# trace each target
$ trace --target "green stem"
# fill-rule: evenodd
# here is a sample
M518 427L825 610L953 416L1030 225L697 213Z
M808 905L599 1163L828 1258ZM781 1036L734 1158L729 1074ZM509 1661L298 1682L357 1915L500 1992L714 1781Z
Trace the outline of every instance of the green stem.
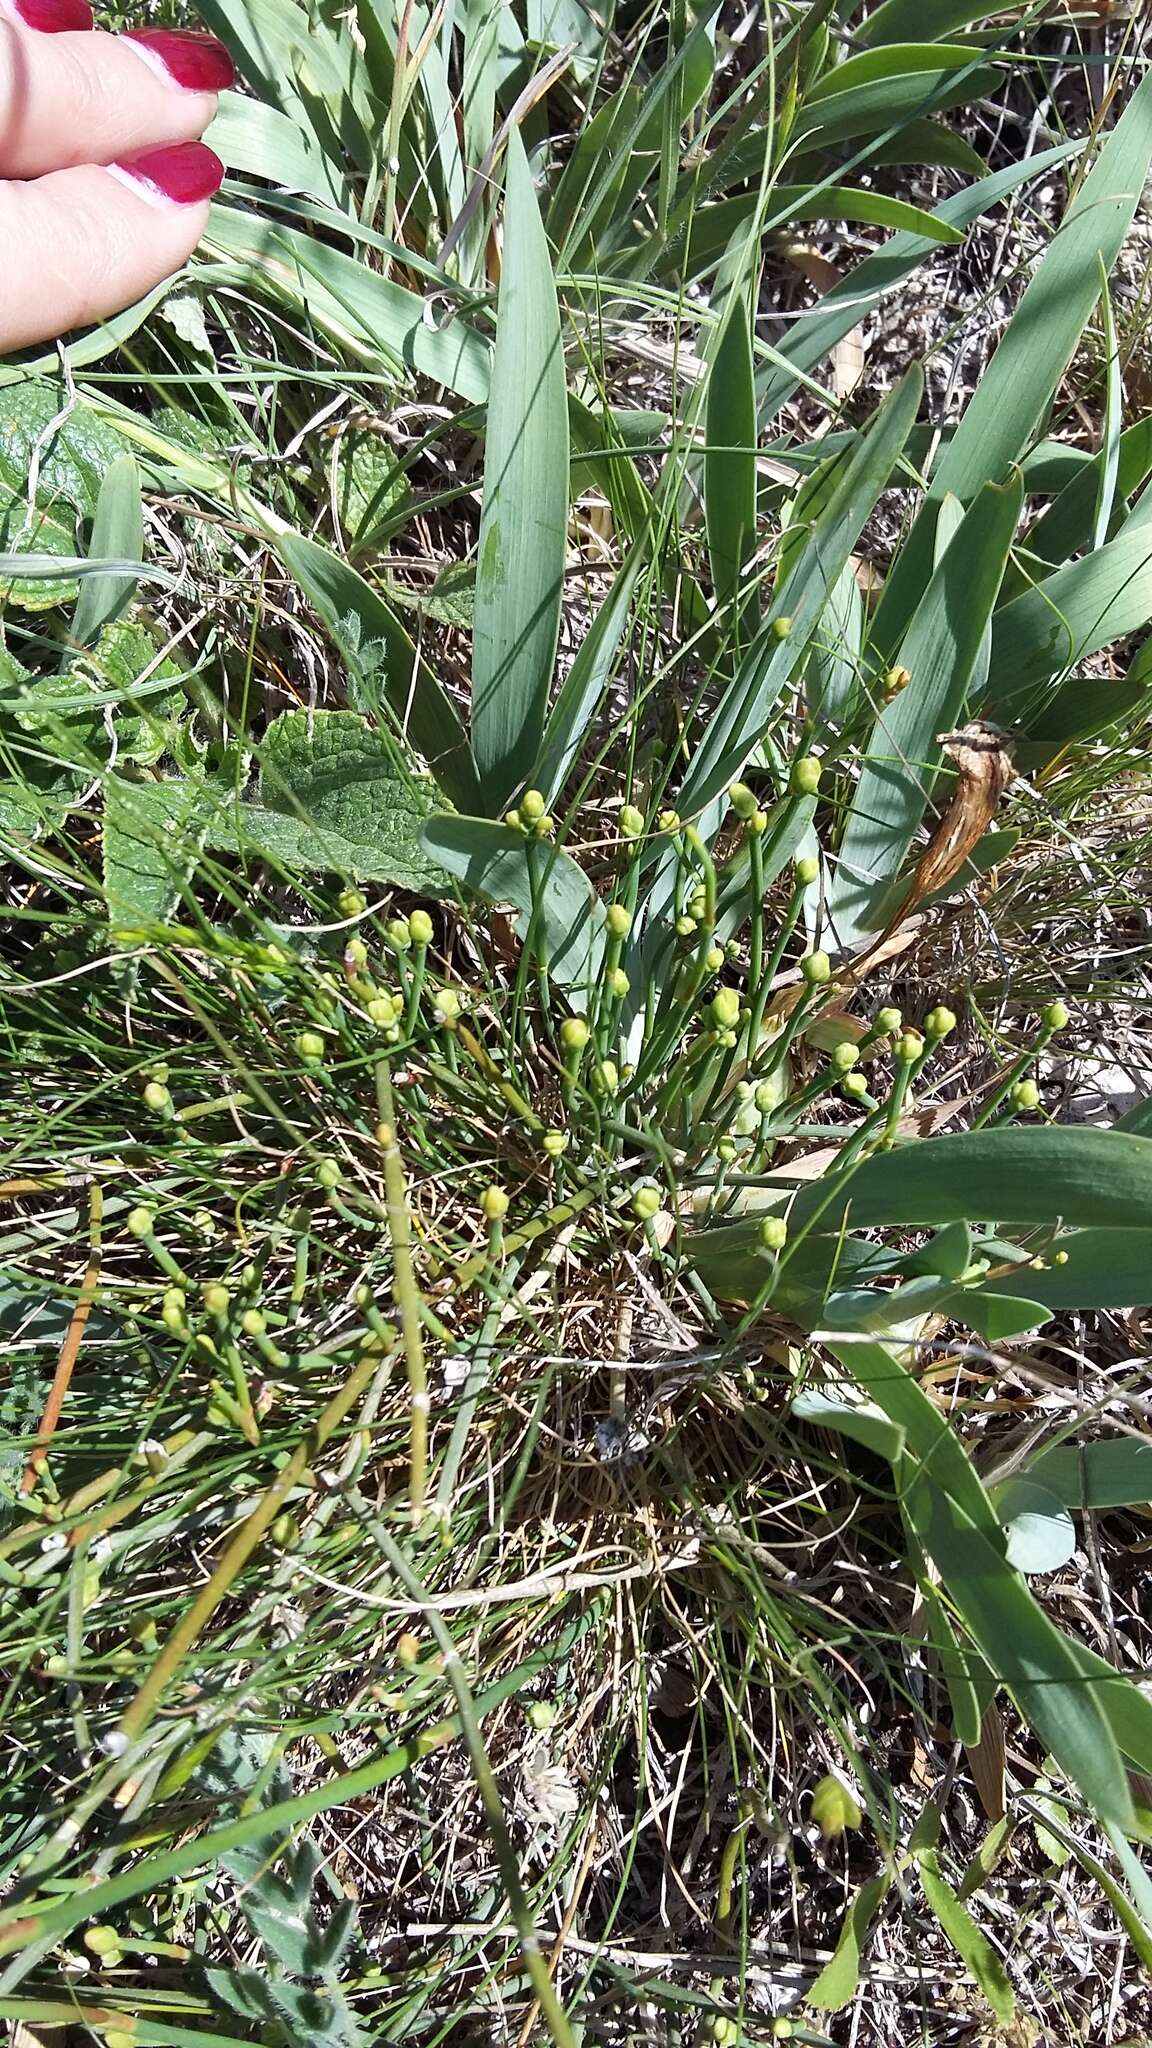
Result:
M427 1486L429 1397L423 1343L423 1322L420 1293L412 1251L411 1223L402 1158L397 1144L392 1088L387 1065L382 1059L376 1067L376 1088L380 1119L377 1135L383 1151L386 1209L393 1254L393 1296L399 1315L407 1366L410 1401L410 1430L409 1505L413 1525L418 1527L424 1516Z

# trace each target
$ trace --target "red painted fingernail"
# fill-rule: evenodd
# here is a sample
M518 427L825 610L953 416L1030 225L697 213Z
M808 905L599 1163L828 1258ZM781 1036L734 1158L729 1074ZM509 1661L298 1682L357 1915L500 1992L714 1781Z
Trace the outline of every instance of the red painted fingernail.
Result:
M234 85L236 74L231 58L223 43L210 34L190 31L161 29L127 31L122 39L134 45L142 54L157 61L171 80L183 89L200 92L218 92ZM58 5L60 0L30 0L33 5ZM64 0L64 4L73 5L77 0Z
M213 151L199 142L186 143L154 149L131 158L118 160L111 168L164 198L180 204L194 204L212 197L219 188L224 176L224 167Z
M11 0L14 10L24 25L39 32L48 34L69 31L87 31L93 28L93 13L86 0Z

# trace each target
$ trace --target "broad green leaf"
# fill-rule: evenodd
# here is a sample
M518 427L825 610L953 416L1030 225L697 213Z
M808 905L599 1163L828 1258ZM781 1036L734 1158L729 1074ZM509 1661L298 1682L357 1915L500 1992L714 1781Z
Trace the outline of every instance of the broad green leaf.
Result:
M683 815L703 811L739 774L764 729L779 692L801 656L861 532L898 459L919 405L923 381L915 365L881 406L844 468L844 473L782 587L773 595L772 614L728 687L696 751L677 801ZM774 631L775 621L784 616L792 622L783 639Z
M304 870L335 869L355 879L382 881L426 894L444 894L449 878L422 850L421 833L425 820L442 800L434 785L400 770L394 745L355 713L343 711L284 712L270 725L261 746L260 801L223 805L208 825L206 843L219 850L247 851Z
M228 273L249 288L267 287L276 300L309 319L361 357L390 371L402 383L415 371L442 384L470 403L483 403L489 394L490 350L484 338L460 316L431 324L426 317L426 302L361 261L297 229L222 206L214 207L203 249L217 256Z
M847 1831L860 1828L864 1816L858 1799L841 1777L835 1773L829 1773L822 1778L814 1789L811 1800L811 1817L818 1826L825 1842L837 1839Z
M883 194L842 186L827 186L813 192L810 185L773 187L766 233L794 221L856 221L916 235L930 244L953 245L963 241L963 232L935 214ZM755 192L712 202L693 211L678 230L664 239L656 234L633 246L637 268L691 281L716 266L736 234L749 230L761 201Z
M924 0L883 0L881 4L865 16L855 29L856 38L867 47L908 40L929 33L934 37L942 37L957 29L998 14L1001 10L988 0L934 0L930 12L926 13Z
M474 801L478 792L465 732L451 701L415 648L388 604L354 569L317 543L297 535L285 535L274 542L286 568L309 597L349 664L379 682L381 693L409 741L426 762L451 801L462 805Z
M80 399L67 394L58 383L31 380L5 387L0 394L0 492L24 500L31 477L35 478L37 502L49 507L61 500L83 517L93 514L105 470L124 451L122 439Z
M472 747L487 808L497 813L516 791L536 759L542 739L556 645L566 557L568 505L568 408L555 284L528 163L517 128L510 134L503 262L485 452L485 481L478 551L473 650Z
M991 1288L973 1285L956 1289L952 1295L942 1297L939 1309L975 1331L991 1344L999 1344L1028 1330L1039 1327L1050 1319L1050 1311L1046 1304L1031 1298L1028 1293L1006 1294Z
M990 486L980 493L949 541L901 645L897 658L912 679L877 716L839 850L828 916L840 950L851 951L872 931L883 929L882 891L902 866L927 805L929 791L944 759L935 737L960 722L1022 508L1023 486L1019 476L1007 487Z
M998 1275L993 1284L1002 1297L1015 1293L1044 1304L1050 1313L1069 1308L1130 1308L1142 1304L1149 1294L1148 1281L1152 1266L1152 1229L1144 1228L1087 1228L1062 1234L1052 1248L1063 1254L1059 1265L1047 1258L1040 1269L1027 1262L1011 1273ZM1110 1135L1123 1135L1117 1126Z
M866 319L867 313L932 254L936 244L922 235L898 234L852 269L821 300L818 307L797 321L759 380L759 416L762 427L793 396L803 377L815 374L841 338ZM1080 151L1082 144L1074 143L1057 146L977 182L935 208L935 219L962 230L1032 177L1042 177ZM977 488L989 478L980 475Z
M76 532L66 504L60 508L70 523L66 524L38 505L31 506L0 491L0 611L8 599L26 611L48 610L76 599L80 585L75 573ZM71 567L53 569L53 564L67 564L72 557Z
M1055 1446L1029 1461L1025 1476L1050 1492L1069 1508L1099 1510L1152 1503L1152 1440L1134 1436L1122 1437Z
M333 496L340 527L349 551L356 554L369 547L381 527L390 522L409 494L406 476L398 473L396 455L388 442L377 433L354 427L341 434L333 453Z
M520 832L482 819L436 816L425 824L423 838L428 853L473 893L494 904L509 904L517 913L517 928L525 944L534 933L533 950L538 952L552 978L576 1001L586 995L599 972L604 942L604 911L584 872L569 856L547 842L527 840Z
M1081 1664L1069 1640L1057 1631L1002 1554L997 1529L994 1535L951 1494L945 1494L939 1473L930 1479L914 1469L902 1488L902 1498L918 1538L936 1566L950 1598L994 1674L1004 1683L1062 1769L1073 1778L1099 1817L1129 1826L1132 1816L1131 1799L1114 1736L1098 1694L1084 1684Z
M825 1389L807 1388L798 1393L792 1401L792 1413L811 1426L833 1429L851 1438L895 1464L904 1447L904 1432L873 1403L846 1399Z
M1019 303L1000 344L978 383L931 483L935 500L950 492L967 504L987 480L1001 478L1025 451L1044 418L1100 293L1100 262L1110 271L1127 235L1152 158L1152 78L1146 78L1134 89L1115 128L1106 138Z
M862 1951L874 1918L892 1883L890 1872L885 1871L864 1882L855 1893L847 1910L833 1956L824 1967L807 1993L805 2003L821 2011L838 2012L852 2002L859 1986Z
M203 139L217 152L227 169L268 180L284 190L304 193L325 203L343 206L346 195L338 166L326 159L306 132L295 121L275 107L238 92L221 93L217 114Z
M628 624L639 578L651 567L649 536L645 533L632 544L612 586L588 630L549 714L539 756L531 772L531 785L541 791L550 807L557 798L578 756L589 723L608 686L624 632Z
M150 931L167 923L191 874L207 828L211 807L202 781L173 778L135 783L111 773L104 783L103 848L104 890L112 933Z
M954 50L938 44L888 46L877 53L864 53L827 73L797 114L790 137L793 147L828 148L863 134L900 127L903 123L980 98L995 90L1002 75L996 67L979 62L981 52L957 46ZM884 75L867 76L864 67L883 59L892 66Z
M818 727L839 729L852 714L861 682L861 652L863 636L863 602L854 568L849 562L841 572L812 640L805 676L804 691L809 716Z
M139 475L133 455L125 453L111 462L101 483L92 526L90 553L93 559L140 561L143 555L144 528ZM94 646L103 629L120 617L135 596L136 582L133 576L111 571L85 579L80 589L70 629L70 640L76 649Z
M943 1876L935 1850L924 1850L916 1858L925 1897L942 1930L972 1975L998 2020L1007 2025L1015 2013L1015 1998L1001 1959Z
M1014 1224L1051 1224L1058 1188L1060 1217L1068 1224L1086 1222L1152 1229L1152 1141L1113 1131L1054 1127L1009 1127L913 1143L867 1161L851 1174L802 1188L790 1213L791 1231L817 1221L823 1232L901 1223L922 1228L959 1219Z
M1038 1482L1031 1472L1026 1476L1014 1476L992 1489L992 1500L1007 1537L1008 1562L1027 1575L1050 1572L1061 1568L1074 1555L1077 1531L1070 1515L1056 1494Z
M1152 76L1146 76L1131 96L1114 130L1108 135L1040 263L932 475L929 498L889 578L875 621L875 641L885 651L898 643L930 572L935 509L949 492L968 505L988 481L1002 481L1039 432L1100 293L1101 262L1110 271L1127 236L1152 159ZM1002 688L1015 698L1015 678L1003 675Z
M906 122L890 141L879 141L868 148L869 165L896 165L939 166L954 169L969 177L982 178L988 175L987 163L965 138L945 122L925 117Z
M997 722L1029 721L1043 701L1044 687L1054 677L1118 639L1145 627L1152 618L1152 525L1126 529L1098 551L1068 565L1006 604L994 617L990 681L982 708ZM1082 685L1087 696L1099 690L1098 679L1088 678Z
M713 591L717 608L736 604L743 571L755 548L757 501L757 430L752 347L752 323L747 278L742 275L732 288L708 372L704 419L703 497Z

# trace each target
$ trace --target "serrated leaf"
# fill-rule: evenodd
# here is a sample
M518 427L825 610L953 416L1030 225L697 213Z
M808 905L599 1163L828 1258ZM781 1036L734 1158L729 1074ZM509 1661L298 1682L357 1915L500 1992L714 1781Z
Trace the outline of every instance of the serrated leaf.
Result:
M891 1876L886 1871L866 1881L855 1894L847 1910L834 1954L822 1970L807 1994L806 2003L819 2010L833 2012L841 2010L855 1997L860 1978L861 1953L873 1920L891 1884Z
M819 1782L813 1792L811 1802L811 1817L819 1827L825 1842L835 1840L846 1831L861 1828L863 1817L861 1805L851 1789L837 1773L828 1773Z
M921 1882L926 1898L946 1936L971 1973L998 2019L1005 2024L1011 2020L1015 2011L1014 1995L1002 1961L967 1909L943 1877L935 1851L925 1850L917 1858Z
M80 400L68 398L59 384L35 380L0 388L0 486L20 499L26 494L29 477L35 469L37 502L46 505L61 499L84 518L94 512L103 476L126 446L118 434Z
M398 765L394 744L355 713L343 711L285 712L270 725L262 745L259 800L221 807L208 826L206 843L218 850L247 851L301 870L333 869L359 879L387 882L425 894L444 894L450 885L447 873L422 851L422 824L444 801L432 782L406 775Z
M341 435L336 451L334 490L336 509L342 531L351 552L355 553L369 546L375 534L405 500L409 490L405 476L398 472L396 453L380 435L354 428Z
M105 781L103 835L104 889L112 928L150 928L166 924L191 873L207 828L210 802L202 783L176 778L138 784L112 774Z

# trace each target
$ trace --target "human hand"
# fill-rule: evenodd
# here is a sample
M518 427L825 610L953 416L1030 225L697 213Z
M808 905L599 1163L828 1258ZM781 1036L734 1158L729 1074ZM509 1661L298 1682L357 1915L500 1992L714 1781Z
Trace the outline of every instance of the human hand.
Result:
M0 352L14 350L111 316L180 268L199 241L224 170L215 154L198 140L215 114L218 92L233 82L233 67L224 46L210 35L158 29L112 35L94 28L87 0L0 0Z

